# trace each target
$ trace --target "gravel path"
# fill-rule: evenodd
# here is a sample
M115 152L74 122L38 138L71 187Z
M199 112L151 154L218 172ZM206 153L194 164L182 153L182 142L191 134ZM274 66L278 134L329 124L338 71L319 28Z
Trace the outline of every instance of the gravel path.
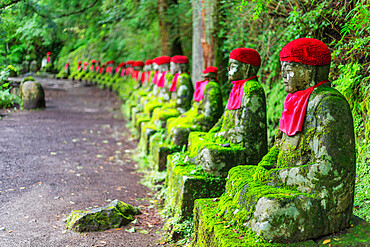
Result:
M44 86L46 97L46 110L6 112L0 121L0 246L141 246L157 246L159 237L156 232L160 230L162 223L155 210L145 198L150 197L151 193L147 188L138 183L140 175L136 173L135 164L130 158L132 151L137 145L125 127L125 120L119 118L119 102L113 93L100 90L94 87L85 87L67 80L38 79ZM114 199L118 199L133 205L141 207L143 214L139 216L136 223L117 229L94 233L81 234L65 230L63 220L72 210L104 206ZM127 231L133 227L137 230L134 234Z

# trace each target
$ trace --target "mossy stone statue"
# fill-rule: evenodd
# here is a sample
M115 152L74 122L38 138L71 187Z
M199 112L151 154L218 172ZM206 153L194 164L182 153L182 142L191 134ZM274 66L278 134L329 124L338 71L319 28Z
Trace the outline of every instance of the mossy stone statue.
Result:
M200 133L194 132L190 134L189 141L190 157L194 158L196 163L200 165L208 172L213 175L226 177L229 169L235 166L240 165L252 164L257 165L258 163L267 152L266 102L264 90L258 81L256 74L260 65L260 57L257 51L247 48L237 48L231 52L229 60L229 79L234 84L229 99L228 104L222 116L213 128L207 133Z
M352 215L354 196L355 174L355 143L353 121L350 107L347 101L336 89L332 88L328 80L331 58L329 49L321 41L309 38L303 38L292 41L285 46L280 53L285 91L289 93L285 101L284 108L274 146L257 166L239 166L230 170L225 194L221 196L217 211L220 216L218 220L231 223L237 220L237 230L248 228L268 241L284 243L303 241L338 232L349 226ZM198 229L194 231L199 233Z

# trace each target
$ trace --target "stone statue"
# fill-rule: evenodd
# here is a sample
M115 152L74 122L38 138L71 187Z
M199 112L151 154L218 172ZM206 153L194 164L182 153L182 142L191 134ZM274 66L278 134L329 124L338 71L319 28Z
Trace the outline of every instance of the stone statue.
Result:
M189 156L207 172L214 175L226 177L230 168L238 165L257 164L267 152L266 105L265 94L263 88L258 81L256 75L261 63L260 57L257 51L249 48L236 48L230 54L228 71L229 69L228 79L233 83L233 88L230 94L227 106L222 116L217 123L208 133L196 132L191 133L189 137Z
M142 71L144 66L144 62L142 61L136 61L133 65L133 72L132 76L135 81L137 82L135 86L135 89L137 89L141 87L143 82L142 83L140 76L141 78Z
M42 72L52 72L53 70L53 68L51 56L51 52L47 52L46 57L45 56L42 60L41 69Z
M221 198L220 202L222 206L220 214L227 221L237 217L239 222L267 240L275 242L292 242L315 238L337 232L349 226L352 215L354 197L355 175L355 142L352 116L349 104L346 100L336 89L332 88L328 78L331 60L331 55L327 46L321 41L310 38L301 38L290 42L280 52L283 79L285 90L288 94L285 101L275 145L257 166L242 166L233 168L230 172L225 194ZM236 207L238 212L233 214Z
M166 127L166 142L160 145L152 145L157 147L156 149L152 150L155 164L160 171L165 169L167 162L167 155L180 151L184 145L187 146L189 134L194 131L209 131L222 115L223 111L222 96L221 89L217 80L217 74L218 70L216 67L210 66L203 71L203 80L196 82L196 87L193 98L193 103L191 109L177 117L168 119Z
M210 66L203 71L202 80L195 83L196 87L193 98L193 103L192 108L177 118L172 118L167 121L167 130L168 138L172 144L182 147L182 146L187 144L189 133L193 131L202 131L207 132L214 126L223 113L222 96L220 87L217 78L218 68Z

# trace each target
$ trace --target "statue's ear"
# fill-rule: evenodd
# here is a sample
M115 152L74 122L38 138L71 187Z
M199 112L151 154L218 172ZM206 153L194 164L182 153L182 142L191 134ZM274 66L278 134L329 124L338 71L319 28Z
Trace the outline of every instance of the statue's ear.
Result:
M245 78L249 78L251 75L251 74L253 71L250 64L247 64L243 63L242 65L243 67L244 72L245 70Z

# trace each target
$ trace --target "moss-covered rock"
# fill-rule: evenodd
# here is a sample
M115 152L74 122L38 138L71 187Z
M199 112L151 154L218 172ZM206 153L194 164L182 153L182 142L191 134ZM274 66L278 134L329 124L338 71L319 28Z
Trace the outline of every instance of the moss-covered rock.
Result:
M66 228L74 231L81 232L101 231L106 230L112 228L117 228L128 224L134 220L134 215L140 214L139 210L130 205L120 201L114 199L108 206L94 209L86 211L78 210L73 210L71 214L67 217Z
M168 157L166 185L167 186L165 203L167 208L169 208L174 217L186 217L191 216L193 211L194 201L199 198L210 198L217 197L223 193L226 180L220 177L212 176L202 170L200 167L190 163L185 160L181 153L176 153Z
M27 81L25 82L24 82L21 88L20 88L22 101L23 103L23 108L25 109L29 109L44 108L45 106L45 96L43 88L40 83L33 81Z

